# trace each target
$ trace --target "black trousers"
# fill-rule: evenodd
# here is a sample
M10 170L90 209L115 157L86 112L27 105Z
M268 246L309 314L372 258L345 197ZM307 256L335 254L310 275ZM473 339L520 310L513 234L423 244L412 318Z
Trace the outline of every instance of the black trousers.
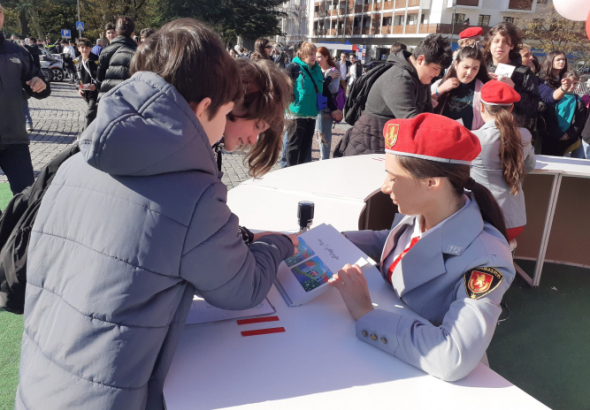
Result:
M83 130L86 130L88 127L92 122L96 118L98 105L97 104L97 94L86 99L87 103L87 109L85 117L85 124Z
M33 184L34 180L34 174L31 157L28 144L7 144L0 147L0 167L6 175L10 185L11 191L15 194L22 192L27 187Z
M287 166L291 166L296 165L310 161L311 155L312 144L316 120L315 118L301 118L295 120L296 126L295 131L288 141L286 152Z

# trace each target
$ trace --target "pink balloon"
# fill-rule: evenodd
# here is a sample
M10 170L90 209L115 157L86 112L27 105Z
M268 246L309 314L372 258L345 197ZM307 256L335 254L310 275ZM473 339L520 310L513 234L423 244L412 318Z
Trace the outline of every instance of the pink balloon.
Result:
M570 20L577 21L584 21L586 16L590 11L590 0L554 0L554 6L557 12L563 17Z

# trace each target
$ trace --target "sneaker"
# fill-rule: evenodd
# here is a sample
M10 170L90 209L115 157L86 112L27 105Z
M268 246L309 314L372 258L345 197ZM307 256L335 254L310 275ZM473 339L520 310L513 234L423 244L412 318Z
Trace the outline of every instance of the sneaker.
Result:
M27 124L27 129L26 127L27 132L32 132L34 130L33 125L34 124Z

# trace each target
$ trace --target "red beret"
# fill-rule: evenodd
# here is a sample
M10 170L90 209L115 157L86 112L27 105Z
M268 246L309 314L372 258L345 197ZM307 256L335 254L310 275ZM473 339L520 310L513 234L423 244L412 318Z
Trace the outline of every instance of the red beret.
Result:
M433 161L458 164L469 164L481 153L481 146L478 138L466 128L458 122L443 116L429 113L423 113L411 119L394 119L387 122L384 128L385 148L387 153L397 155L414 157Z
M464 39L473 37L482 36L483 34L483 29L480 27L470 27L460 33L460 39Z
M520 94L507 84L503 82L495 80L491 80L484 85L481 90L481 101L486 104L491 105L511 105L521 100Z

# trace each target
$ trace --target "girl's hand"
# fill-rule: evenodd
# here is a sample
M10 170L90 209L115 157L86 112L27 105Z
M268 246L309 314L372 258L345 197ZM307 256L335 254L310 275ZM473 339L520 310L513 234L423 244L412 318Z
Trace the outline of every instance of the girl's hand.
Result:
M456 78L450 78L447 80L438 87L438 90L439 94L445 93L452 90L456 88L460 85L460 81Z
M366 279L361 269L358 265L351 266L350 264L346 264L342 269L329 280L329 284L337 289L340 293L349 312L354 319L357 320L374 309L371 300Z
M490 78L490 79L494 80L498 80L498 75L494 73L488 73L488 74Z
M567 78L565 78L561 80L561 91L568 92L563 90L569 90L571 83L571 81Z
M329 76L333 79L336 79L340 77L340 74L338 70L334 69L333 69L329 71L328 76Z
M565 141L569 139L569 136L566 132L560 139L560 141Z
M514 88L515 86L515 84L510 78L502 76L503 77L498 77L498 81L504 82L505 83L511 87Z

